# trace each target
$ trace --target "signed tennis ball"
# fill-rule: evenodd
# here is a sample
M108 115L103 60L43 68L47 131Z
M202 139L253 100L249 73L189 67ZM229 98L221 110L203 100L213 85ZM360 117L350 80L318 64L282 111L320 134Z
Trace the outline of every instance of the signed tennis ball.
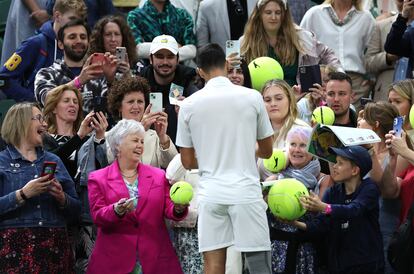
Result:
M274 79L284 79L284 73L282 68L280 64L275 59L268 57L259 57L250 62L248 66L251 78L252 87L260 92L267 81Z
M283 150L279 149L274 149L271 157L267 159L264 159L263 162L265 169L273 173L277 173L286 168L286 161L287 161L285 152Z
M326 106L320 106L315 109L312 114L312 122L320 124L329 125L333 125L335 121L335 115L334 111L330 108Z
M412 128L414 129L414 105L413 105L410 110L409 115L409 121Z
M271 211L274 215L282 219L291 221L297 219L305 214L306 210L302 206L299 200L300 197L309 195L307 188L300 182L298 180L289 178L290 179L282 179L277 181L270 189L268 196L268 204Z
M187 204L192 200L193 194L193 189L191 184L187 182L183 181L178 181L171 186L170 191L170 197L172 201L176 204Z

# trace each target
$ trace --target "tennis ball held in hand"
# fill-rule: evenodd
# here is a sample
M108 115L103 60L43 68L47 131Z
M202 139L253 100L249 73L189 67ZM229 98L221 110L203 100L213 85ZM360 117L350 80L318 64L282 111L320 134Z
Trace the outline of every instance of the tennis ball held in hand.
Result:
M306 210L302 206L300 202L300 197L309 195L308 191L304 184L297 180L290 178L278 180L270 189L268 196L268 204L271 211L275 216L281 219L292 221L297 219L305 214Z
M187 182L183 181L178 181L171 186L170 191L170 197L172 201L176 204L187 204L192 200L193 194L193 189L191 184Z
M287 157L284 151L280 149L274 149L271 157L267 159L263 159L263 164L266 170L267 170L273 173L277 173L286 168Z

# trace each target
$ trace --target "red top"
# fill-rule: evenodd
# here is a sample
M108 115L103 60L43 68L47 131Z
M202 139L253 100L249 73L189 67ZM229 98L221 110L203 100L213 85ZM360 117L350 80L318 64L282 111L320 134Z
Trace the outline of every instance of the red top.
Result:
M409 165L409 166L399 177L402 179L400 191L401 206L400 219L400 223L402 223L406 218L409 210L411 206L414 201L414 167L413 165ZM413 226L414 224L414 219L413 221Z

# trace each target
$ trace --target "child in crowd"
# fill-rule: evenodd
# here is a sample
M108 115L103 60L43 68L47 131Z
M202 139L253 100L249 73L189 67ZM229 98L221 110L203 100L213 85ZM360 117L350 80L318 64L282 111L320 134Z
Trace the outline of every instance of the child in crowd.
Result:
M314 194L302 197L301 202L307 210L319 212L320 214L312 220L304 222L294 221L295 226L310 233L323 233L326 240L326 249L328 258L328 268L330 273L384 273L384 260L382 240L378 221L380 192L376 184L368 178L363 179L372 167L371 157L366 149L360 146L350 146L342 148L330 148L331 153L336 154L336 163L333 168L332 178L337 184L327 190L322 201Z

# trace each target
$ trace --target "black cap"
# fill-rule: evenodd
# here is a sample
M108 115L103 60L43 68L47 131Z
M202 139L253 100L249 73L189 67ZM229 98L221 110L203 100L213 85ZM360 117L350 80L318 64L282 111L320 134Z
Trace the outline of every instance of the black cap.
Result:
M329 148L329 152L338 156L340 156L348 159L355 163L360 169L360 174L361 178L365 177L365 176L372 168L372 161L367 149L361 146L347 146L349 147L345 147L339 148L331 147Z

